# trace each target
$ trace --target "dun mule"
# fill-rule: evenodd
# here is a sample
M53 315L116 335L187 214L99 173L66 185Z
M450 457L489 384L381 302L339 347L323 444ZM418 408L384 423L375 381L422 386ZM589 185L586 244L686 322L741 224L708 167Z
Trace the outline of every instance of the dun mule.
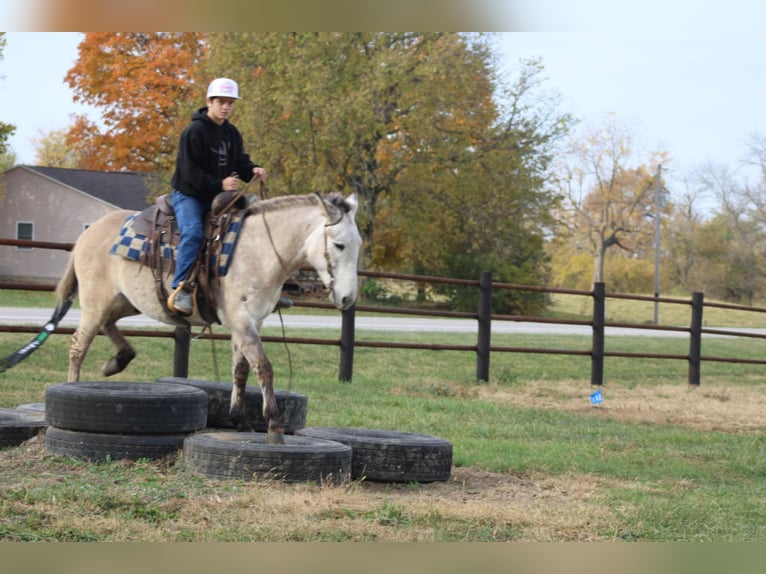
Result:
M346 309L354 303L357 295L357 263L361 239L355 220L358 205L356 193L346 198L336 193L323 197L312 195L280 197L254 203L249 207L228 272L213 286L221 323L231 331L233 386L229 413L239 430L250 430L245 414L245 390L250 368L257 374L263 393L263 414L268 423L269 442L283 442L283 422L274 395L272 366L265 353L259 333L263 321L275 308L284 282L302 266L309 265L315 269L337 309ZM77 293L80 301L81 320L70 342L68 381L78 381L82 364L92 340L100 330L108 336L116 348L116 354L103 366L103 375L108 376L122 371L136 354L115 324L120 318L141 313L160 321L173 324L174 320L166 314L158 297L152 273L137 262L108 253L121 226L131 212L116 211L95 222L77 240L67 268L57 287L58 309L65 309ZM196 314L187 319L192 326L207 324Z

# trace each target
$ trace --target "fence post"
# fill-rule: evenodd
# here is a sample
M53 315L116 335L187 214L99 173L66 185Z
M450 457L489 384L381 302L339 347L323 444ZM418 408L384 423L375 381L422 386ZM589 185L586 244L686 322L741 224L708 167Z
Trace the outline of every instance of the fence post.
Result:
M688 376L689 385L699 386L700 382L701 348L701 342L704 301L704 293L695 291L692 295L692 314L690 326L690 342Z
M478 381L489 382L490 349L491 337L491 304L492 274L488 271L480 272L479 281L478 327L477 348L476 379Z
M605 283L596 281L593 285L593 325L592 348L591 377L591 384L599 386L603 384L604 346L605 316Z
M174 338L175 345L174 348L173 371L173 376L186 378L188 376L189 358L191 335L191 329L187 326L178 325L175 327Z
M339 373L338 377L340 382L351 382L353 369L354 342L355 332L355 304L350 307L342 311L342 317L340 347L340 358Z

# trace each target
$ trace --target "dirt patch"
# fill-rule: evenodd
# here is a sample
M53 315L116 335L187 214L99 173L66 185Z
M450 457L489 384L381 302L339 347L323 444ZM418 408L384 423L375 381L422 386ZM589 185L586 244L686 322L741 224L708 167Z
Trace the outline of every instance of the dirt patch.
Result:
M545 382L528 382L506 390L492 384L476 388L476 398L511 404L518 407L537 408L580 413L589 413L631 423L640 422L678 425L697 430L715 430L738 433L762 432L766 428L766 412L763 408L763 402L766 397L766 385L731 386L708 384L697 388L686 385L663 385L631 388L605 385L600 389L604 401L595 405L591 404L590 395L598 389L578 381L549 383Z
M20 447L0 451L0 481L5 487L0 502L0 539L135 541L438 541L582 541L611 539L619 520L602 497L617 481L597 476L494 473L474 468L454 467L449 481L426 484L377 483L360 480L343 486L284 483L266 480L247 482L206 480L183 471L176 460L83 464L46 454L40 437Z

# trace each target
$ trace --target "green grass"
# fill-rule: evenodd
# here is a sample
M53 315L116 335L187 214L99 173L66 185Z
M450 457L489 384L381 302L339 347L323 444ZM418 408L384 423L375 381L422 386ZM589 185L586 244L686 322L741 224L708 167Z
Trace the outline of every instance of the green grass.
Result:
M31 291L20 290L0 289L0 306L9 307L26 307L55 308L56 298L54 292L42 291Z
M578 534L599 540L658 541L729 541L766 540L766 438L761 431L696 430L683 425L625 421L600 415L594 408L569 411L547 408L546 402L555 398L557 384L582 384L583 403L589 392L589 358L560 355L493 353L488 385L474 382L475 357L469 352L356 348L353 383L337 381L338 349L334 347L290 344L291 373L284 344L266 343L267 352L275 367L276 386L309 395L308 425L397 429L439 435L453 442L453 461L457 468L471 468L534 482L566 480L599 485L588 499L594 511L612 516L606 524L597 522ZM424 530L436 541L538 539L531 521L506 522L450 516L437 503L425 510L407 501L414 493L392 491L379 500L367 495L368 507L333 505L312 524L276 529L254 523L234 523L217 513L203 534L188 524L189 510L207 499L236 500L257 496L252 488L238 483L212 483L158 463L88 465L54 457L28 460L18 448L0 452L0 540L104 540L336 540L367 539L366 529L381 528L407 533L415 541ZM68 337L56 334L30 358L0 376L0 407L43 401L46 386L65 380ZM641 390L687 385L685 361L607 358L605 389ZM119 380L152 380L171 374L172 339L132 339L139 355ZM764 366L702 362L702 383L764 394ZM229 380L229 342L215 342L216 374L210 340L194 340L190 360L190 377ZM686 339L639 337L608 337L606 350L678 354L688 353ZM493 335L493 345L589 349L589 337L537 335ZM711 338L704 341L703 355L762 358L764 344L759 340ZM359 332L359 339L473 345L473 335ZM100 380L99 367L112 353L107 339L98 337L86 361L82 379ZM541 383L538 406L517 405L514 397L532 383ZM3 334L1 356L26 343L32 335ZM91 519L64 526L49 513L52 499L60 511ZM338 332L294 330L288 336L338 338ZM138 529L137 538L103 523L113 519ZM480 391L490 389L507 394L508 400L496 400ZM573 535L563 531L552 539L567 540Z

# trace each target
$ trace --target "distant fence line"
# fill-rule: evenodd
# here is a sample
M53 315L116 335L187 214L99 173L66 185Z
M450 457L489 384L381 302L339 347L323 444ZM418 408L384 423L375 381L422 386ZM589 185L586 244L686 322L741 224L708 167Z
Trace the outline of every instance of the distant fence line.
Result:
M766 339L764 334L702 327L704 307L763 313L766 309L719 303L705 303L703 293L697 291L688 299L614 293L606 294L605 283L595 283L592 290L578 290L493 282L491 272L481 272L476 280L371 271L359 271L359 276L431 284L451 284L479 289L478 309L475 313L454 311L357 305L343 312L339 339L280 337L263 337L263 341L337 346L340 350L338 377L340 381L351 381L353 372L354 348L361 347L399 349L442 350L472 352L476 355L476 381L488 381L490 376L490 361L492 353L559 354L589 356L591 360L591 385L603 385L605 357L639 358L685 360L688 364L688 384L695 386L700 385L702 361L766 365L766 360L702 356L702 335L734 336ZM468 319L477 320L476 345L459 345L372 341L357 341L355 335L355 318L357 312ZM498 346L491 344L492 321L506 321L588 326L592 329L591 350ZM535 316L495 314L491 313L491 295L495 289L576 295L591 298L593 311L591 320L572 320ZM637 353L605 350L605 331L608 327L680 332L689 334L689 349L687 354ZM684 305L690 307L690 327L606 321L606 298ZM133 330L121 329L126 336L171 337L175 339L173 374L179 377L188 377L191 328L179 326L173 331ZM73 244L32 241L0 238L0 244L49 249L71 250ZM31 283L0 282L0 289L13 289L53 291L56 286ZM19 332L38 333L39 327L0 325L0 332ZM295 307L334 309L330 303L295 301ZM228 334L211 334L207 332L200 338L229 339ZM74 328L58 327L55 332L73 334Z

